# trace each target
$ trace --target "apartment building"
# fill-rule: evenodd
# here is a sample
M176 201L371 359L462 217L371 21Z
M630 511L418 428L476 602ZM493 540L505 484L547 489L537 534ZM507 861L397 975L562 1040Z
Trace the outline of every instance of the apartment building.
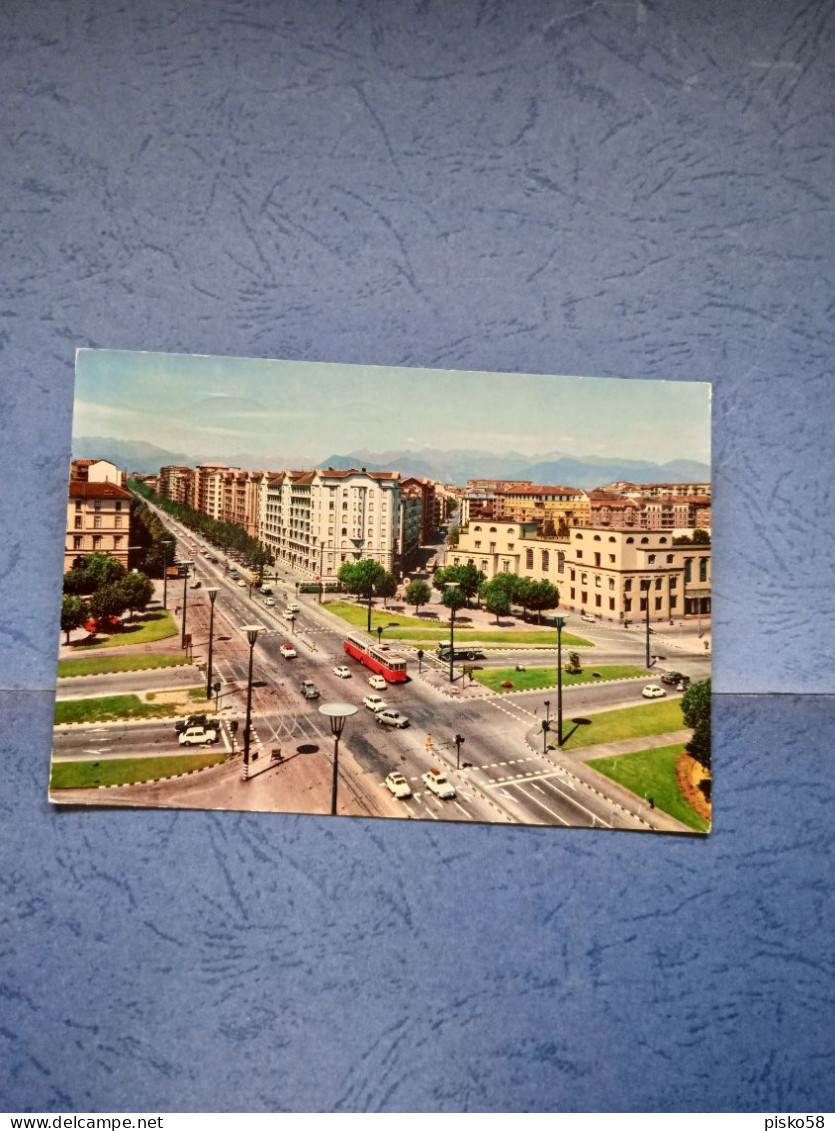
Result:
M398 572L401 565L401 516L400 477L398 472L369 472L364 469L341 470L323 469L310 472L289 471L270 477L266 492L265 518L259 537L277 561L314 578L334 579L343 562L369 558L379 561L390 572Z
M110 482L120 486L125 487L126 473L110 461L99 459L78 459L71 462L70 479L82 482Z
M191 489L191 497L188 502L191 507L220 521L221 519L223 504L224 476L228 472L238 470L219 463L209 463L195 466Z
M130 493L120 485L107 479L94 480L70 478L67 511L67 524L65 544L64 572L83 564L83 559L93 553L102 552L115 558L127 569L130 538Z
M692 531L637 531L589 527L571 529L566 540L548 539L537 534L537 524L491 522L473 522L461 535L457 547L446 552L446 564L461 565L472 564L489 578L502 571L554 583L560 591L560 608L590 614L618 622L646 617L648 602L651 621L708 616L711 610L711 546L699 544L675 545L674 538Z
M193 493L194 470L186 466L171 465L160 468L158 479L158 491L161 496L184 505L191 505Z
M503 486L495 492L492 513L497 520L519 522L537 522L541 529L546 526L553 535L563 524L568 527L587 525L590 514L590 503L588 494L584 490L568 486L531 484L521 486Z

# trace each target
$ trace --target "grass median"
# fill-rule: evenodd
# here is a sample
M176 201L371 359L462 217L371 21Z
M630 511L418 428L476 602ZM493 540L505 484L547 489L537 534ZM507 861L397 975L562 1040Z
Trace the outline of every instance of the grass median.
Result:
M685 728L679 699L642 704L634 706L596 713L588 716L588 725L580 725L575 730L566 713L563 730L570 735L563 744L563 749L575 749L635 737L679 731Z
M123 622L118 631L108 635L97 635L91 640L87 639L78 643L74 643L72 647L81 651L92 649L151 643L174 636L180 631L168 610L156 610L138 616L135 620Z
M144 701L136 694L123 694L111 696L86 699L68 700L57 700L55 707L54 725L81 723L85 724L126 720L136 720L173 717L180 713L180 707L177 701ZM201 689L183 689L183 693L196 698L192 693Z
M223 750L209 753L160 757L103 760L99 761L55 762L52 767L50 785L52 790L91 788L100 786L133 784L171 777L216 765L226 760L227 755Z
M371 624L373 636L379 626L386 630L381 641L396 640L414 642L445 642L449 640L449 625L434 618L426 619L372 608ZM473 629L461 627L461 621L456 618L455 643L478 641L485 644L520 645L537 644L556 647L556 633L554 629L522 629L514 630L494 628ZM325 608L339 617L352 627L365 630L367 625L367 607L344 602L333 601L324 603ZM563 632L562 637L563 647L594 647L591 641Z
M478 669L473 672L474 679L484 686L498 693L508 693L541 688L556 688L559 670L555 667L534 667L521 671L512 668L502 669ZM574 684L597 683L606 680L614 680L647 677L651 674L645 668L628 665L604 665L585 669L579 673L569 673L564 670L562 676L563 688ZM503 687L503 683L511 683L511 687Z
M698 832L709 832L710 824L693 810L682 795L677 783L675 769L677 760L684 750L684 745L675 745L592 760L586 763L598 772L622 785L641 798L652 799L654 806Z
M189 665L192 661L185 656L179 655L163 655L149 654L101 656L62 660L58 664L58 678L65 678L173 667Z

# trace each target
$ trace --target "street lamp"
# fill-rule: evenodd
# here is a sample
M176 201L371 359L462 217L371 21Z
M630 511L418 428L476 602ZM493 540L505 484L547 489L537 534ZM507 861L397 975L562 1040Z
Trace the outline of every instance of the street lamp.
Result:
M186 649L186 635L187 613L188 587L189 571L186 565L183 580L184 584L183 597L183 606L182 627L181 646Z
M546 712L546 720L549 721L550 719L550 700L544 700L544 705Z
M646 649L645 661L647 669L651 667L650 640L650 602L651 578L643 579L641 583L646 594L645 605Z
M557 614L554 619L558 634L558 675L557 720L558 746L562 747L563 739L563 714L562 691L561 635L562 630L567 620L567 616L563 614Z
M244 735L244 776L247 777L250 761L251 713L252 686L253 680L253 658L254 646L259 633L263 630L263 626L257 624L243 625L241 630L246 634L250 646L247 691L247 699Z
M219 711L219 697L222 684L220 680L218 680L212 685L212 689L215 693L216 699L216 713L220 712Z
M160 544L163 548L163 580L164 584L163 593L163 609L167 609L167 568L168 548L176 543L170 539L163 539Z
M209 700L211 696L212 682L213 640L213 629L214 611L215 601L220 588L211 587L206 590L210 601L209 647L208 654L206 692L206 699Z
M331 799L331 815L337 815L337 790L339 741L347 718L357 713L358 708L352 704L344 703L331 703L319 706L319 712L329 718L332 733L334 737L334 750Z
M381 637L383 629L383 626L377 626L376 630L378 638L378 648L381 643Z

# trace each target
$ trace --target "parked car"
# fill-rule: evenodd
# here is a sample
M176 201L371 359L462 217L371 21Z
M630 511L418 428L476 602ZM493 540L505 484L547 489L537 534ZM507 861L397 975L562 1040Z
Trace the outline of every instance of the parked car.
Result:
M198 589L202 587L202 582L198 579L194 579L189 585L189 589Z
M279 650L281 655L286 659L297 657L297 653L294 647L289 643L284 643Z
M340 665L333 668L333 674L334 674L341 678L351 678L351 670L345 665Z
M371 687L376 690L384 690L388 687L387 682L383 676L378 674L368 677L368 682Z
M658 685L647 685L642 692L642 696L646 698L658 698L663 697L667 694L664 689Z
M375 722L381 725L387 725L402 729L409 725L408 718L395 709L389 708L385 708L375 712Z
M267 607L273 607L277 604L273 597L266 597L264 600L264 605Z
M301 693L305 699L315 699L319 697L319 692L314 683L310 680L305 679L301 683Z
M597 618L593 615L585 613L580 616L581 621L588 623L597 623Z
M376 712L387 708L388 704L378 695L369 694L364 697L363 702L365 706L376 713Z
M454 799L456 795L455 789L444 775L438 769L433 769L422 775L422 780L429 790L437 795L440 799Z
M217 731L197 726L191 726L179 734L179 744L184 745L210 745L217 741Z
M240 579L240 574L234 569L230 571L229 576L230 580L237 581Z
M281 616L285 619L291 620L295 617L295 613L290 610L289 608L285 608L282 612Z
M196 726L208 729L217 729L219 725L218 721L203 714L193 714L184 719L178 719L175 723L175 731L180 734L192 726Z
M293 602L289 602L287 607L290 612L295 613L299 611L300 607L297 603Z
M412 789L402 773L394 771L386 775L385 784L392 794L399 799L405 799L412 796Z
M236 583L238 587L246 587L247 583L243 578L240 578Z

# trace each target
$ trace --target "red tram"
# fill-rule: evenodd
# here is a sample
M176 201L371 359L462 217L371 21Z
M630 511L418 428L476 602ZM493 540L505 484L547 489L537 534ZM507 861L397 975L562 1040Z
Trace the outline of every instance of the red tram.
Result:
M407 679L406 660L404 656L383 646L374 646L354 637L347 637L344 642L344 651L374 672L381 675L389 682L401 682Z

